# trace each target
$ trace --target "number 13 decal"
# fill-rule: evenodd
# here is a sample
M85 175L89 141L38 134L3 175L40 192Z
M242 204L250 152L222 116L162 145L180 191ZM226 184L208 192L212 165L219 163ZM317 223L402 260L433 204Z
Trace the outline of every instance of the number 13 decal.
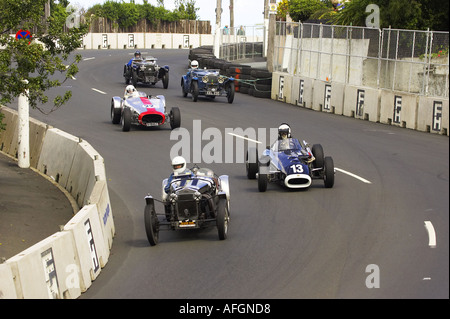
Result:
M303 166L300 164L293 164L295 165L291 165L290 168L292 169L293 173L302 173L303 171Z

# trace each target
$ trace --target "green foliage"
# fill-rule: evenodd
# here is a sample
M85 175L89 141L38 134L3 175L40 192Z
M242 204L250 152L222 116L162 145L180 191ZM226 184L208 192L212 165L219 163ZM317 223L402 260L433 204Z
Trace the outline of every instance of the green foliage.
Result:
M288 5L288 11L291 18L295 22L299 21L303 22L309 19L313 14L326 8L326 3L320 0L289 0Z
M48 103L48 98L45 92L51 88L61 86L68 78L72 78L78 71L77 65L81 59L80 55L70 55L73 51L81 45L82 36L87 33L87 25L65 30L64 26L68 15L63 6L52 1L52 8L50 17L44 23L44 5L48 0L1 0L0 5L0 62L0 104L9 104L27 88L29 89L28 99L31 107L36 108L45 113L38 105ZM70 99L71 91L67 91L62 95L58 95L53 101L53 106L50 112L58 108ZM16 40L14 34L20 29L32 31L32 41L29 45L27 39ZM21 80L28 80L29 84L25 85Z
M93 14L96 16L106 18L117 23L120 28L124 28L135 25L140 19L145 19L151 23L156 23L159 21L167 21L169 22L183 20L196 20L198 17L196 12L199 8L195 8L195 0L176 0L175 4L176 8L172 11L165 9L163 5L163 1L159 1L159 6L153 6L146 1L142 4L120 2L108 0L103 4L97 4L87 10L87 16Z
M372 12L366 12L366 7L370 4L376 4L379 8L380 28L387 28L390 26L394 29L425 30L448 31L449 15L448 17L449 3L445 1L440 2L433 0L398 0L394 1L384 0L354 0L344 3L345 8L338 12L330 10L319 17L327 20L333 24L342 25L365 26L366 18ZM294 2L299 0L290 0Z

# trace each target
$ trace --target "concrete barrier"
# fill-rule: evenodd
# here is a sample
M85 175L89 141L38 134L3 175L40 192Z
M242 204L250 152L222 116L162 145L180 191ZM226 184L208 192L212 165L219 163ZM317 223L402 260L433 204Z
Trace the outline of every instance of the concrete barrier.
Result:
M0 110L4 115L3 122L6 126L6 131L0 131L0 150L9 155L16 157L17 151L18 130L17 127L18 119L18 115L17 111L9 109L2 107Z
M293 81L292 90L292 98L293 104L303 107L311 109L313 102L313 97L314 79L303 77L294 77Z
M380 122L380 90L364 87L351 86L349 85L345 87L345 95L343 113L341 113L345 116L366 120L373 122Z
M89 143L74 136L30 118L30 140L31 166L42 174L50 177L77 200L77 204L82 207L64 227L62 231L54 234L9 259L5 263L0 265L0 298L76 298L88 288L108 261L115 230L107 184L104 160ZM0 144L4 153L17 157L17 127L18 117L16 111L4 107L0 110L5 116L6 131L0 132Z
M408 128L412 129L416 129L417 125L416 117L417 115L418 95L381 89L380 110L380 123Z
M15 286L13 278L13 274L11 268L9 264L0 264L0 299L17 299L17 295Z
M108 247L104 245L102 230L98 216L97 205L86 205L64 226L63 230L71 233L75 244L79 270L78 282L73 282L74 285L79 285L81 292L85 292L100 273L101 267L105 266L108 259L109 253Z
M449 101L447 100L431 97L420 96L418 103L417 126L417 130L428 132L436 134L440 134L449 135Z
M6 262L11 268L17 294L17 298L34 299L66 299L77 298L81 292L79 285L74 283L73 279L78 277L77 269L78 262L73 238L70 232L57 232L22 252L10 258Z
M114 235L115 233L115 228L113 218L112 208L110 202L109 194L106 180L101 180L96 182L93 190L88 199L88 203L97 204L97 209L98 215L102 229L103 239L107 247L111 250ZM105 263L106 265L107 258L104 258Z
M199 47L205 45L213 45L214 41L214 35L210 34L187 34L165 33L88 33L83 38L83 42L81 48L86 49L184 49Z
M292 95L293 76L285 73L273 72L272 75L272 79L271 98L288 103L293 104Z
M284 102L318 111L332 113L365 120L427 132L449 136L449 100L445 98L438 98L403 92L350 85L338 82L327 81L299 76L294 76L288 73L276 71L272 73L271 99Z
M36 169L45 175L49 176L73 195L71 191L67 189L67 185L72 164L74 158L78 147L79 138L62 131L56 128L53 128L46 131L45 139L44 139L39 160Z

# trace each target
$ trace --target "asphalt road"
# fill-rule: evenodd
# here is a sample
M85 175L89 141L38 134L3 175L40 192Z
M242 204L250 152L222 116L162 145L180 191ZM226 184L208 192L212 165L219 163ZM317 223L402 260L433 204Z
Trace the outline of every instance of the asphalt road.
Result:
M110 121L110 102L113 95L122 96L125 86L122 74L123 66L131 57L132 51L79 51L83 57L76 79L67 81L65 87L52 90L50 96L69 88L74 92L71 102L47 116L33 109L31 116L88 141L104 157L116 231L111 256L108 263L91 287L81 298L391 298L449 298L449 139L445 137L313 111L274 101L237 93L233 105L222 99L193 101L181 95L180 80L188 65L188 50L142 50L144 56L150 54L158 58L159 65L170 65L169 89L164 90L160 81L153 87L138 87L145 92L166 95L167 107L178 106L181 111L181 125L191 133L188 147L200 141L194 134L194 120L201 120L202 146L211 142L204 130L216 127L222 134L213 141L224 148L220 163L198 164L212 168L218 175L230 175L231 197L231 219L227 240L219 241L216 229L160 233L160 243L154 247L149 247L144 228L144 198L148 193L160 198L161 181L170 174L170 150L178 141L171 137L170 126L124 132ZM246 179L243 157L234 158L233 163L225 163L225 129L244 128L261 128L267 132L285 121L291 125L294 137L322 145L326 155L332 156L337 169L334 188L325 190L322 181L315 181L308 191L288 191L276 185L270 185L266 193L258 193L256 181ZM435 233L436 243L429 242ZM157 205L156 209L161 212L163 207Z

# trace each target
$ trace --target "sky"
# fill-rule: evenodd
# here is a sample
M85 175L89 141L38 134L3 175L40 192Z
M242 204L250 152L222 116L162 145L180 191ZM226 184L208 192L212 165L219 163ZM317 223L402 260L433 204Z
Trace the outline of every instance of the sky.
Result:
M234 0L234 27L245 26L263 25L264 19L263 13L264 9L264 0ZM215 10L217 2L216 0L195 0L195 7L200 9L197 12L197 16L199 16L199 20L210 20L212 28L214 31L216 21ZM229 10L230 0L222 0L222 6L221 25L222 29L226 25L230 26L230 12ZM107 0L70 0L70 4L78 5L87 9L95 4L102 3ZM164 0L165 9L171 10L175 9L174 0ZM155 0L149 0L148 3L157 6L157 1ZM135 0L135 4L142 4L143 0ZM127 2L130 0L125 0L123 1Z

